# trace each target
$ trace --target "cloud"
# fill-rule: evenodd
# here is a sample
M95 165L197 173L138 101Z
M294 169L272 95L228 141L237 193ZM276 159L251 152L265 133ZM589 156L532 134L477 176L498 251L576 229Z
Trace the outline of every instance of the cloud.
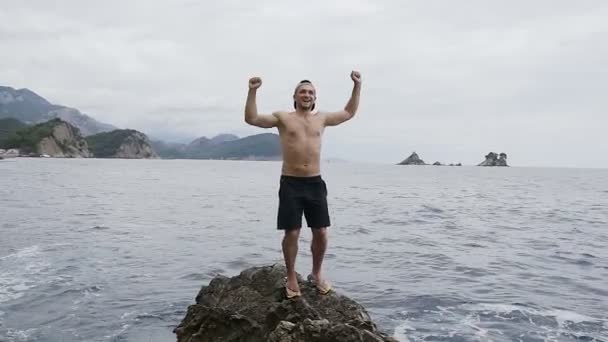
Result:
M189 137L229 132L241 135L263 132L245 124L242 118L248 78L256 74L264 79L257 103L261 112L291 108L291 93L297 80L310 78L318 88L318 108L333 110L343 107L350 93L350 70L361 70L364 82L360 110L354 121L327 131L326 156L384 162L399 162L415 149L426 158L475 163L491 150L508 152L510 159L521 165L576 166L608 166L608 161L598 161L596 155L604 154L601 127L608 127L608 102L601 92L608 82L608 4L603 1L469 1L465 2L340 0L330 2L318 0L296 3L275 0L206 2L192 1L86 1L13 1L0 11L0 48L3 52L0 74L0 84L30 88L52 102L75 107L101 121L174 137L181 135ZM577 156L565 159L561 151Z

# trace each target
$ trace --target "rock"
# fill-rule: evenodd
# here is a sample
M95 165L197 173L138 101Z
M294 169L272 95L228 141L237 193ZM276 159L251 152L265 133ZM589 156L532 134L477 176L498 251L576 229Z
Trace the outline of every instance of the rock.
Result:
M43 123L32 126L26 126L15 131L7 138L1 144L9 150L4 152L3 156L12 154L28 156L36 156L45 155L51 157L67 157L72 158L87 157L91 157L86 140L81 135L78 128L60 119L54 119Z
M500 155L499 155L494 152L490 152L489 154L485 156L485 160L479 164L477 165L480 166L508 166L506 161L507 157L508 156L504 153L500 153Z
M88 149L87 141L85 141L77 128L68 123L57 119L55 119L48 122L55 122L51 136L43 138L38 144L38 153L42 155L47 155L53 157L68 157L87 158L92 156Z
M130 129L123 130L115 130L108 132L101 133L86 137L86 139L95 157L100 158L114 158L137 159L155 159L159 157L152 147L148 138L144 133Z
M426 165L424 161L423 160L419 158L418 154L415 152L413 152L410 156L398 164L399 165Z
M302 297L294 299L285 299L284 286L286 271L284 266L276 264L270 266L252 267L243 271L237 276L230 278L218 276L211 280L208 286L203 286L196 298L196 304L189 306L186 315L182 321L174 330L178 342L236 341L251 342L323 342L327 341L344 342L372 342L398 341L379 331L364 308L354 301L334 291L326 295L319 294L315 288L298 276Z
M435 161L437 162L433 163L434 166L442 166L442 165L439 161Z
M124 140L116 152L114 156L115 158L140 159L155 159L159 158L158 156L151 146L150 142L147 136L140 132L135 131Z

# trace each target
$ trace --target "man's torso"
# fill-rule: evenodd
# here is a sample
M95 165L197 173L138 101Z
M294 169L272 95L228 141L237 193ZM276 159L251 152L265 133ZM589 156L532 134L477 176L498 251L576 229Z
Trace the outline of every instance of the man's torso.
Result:
M284 112L278 115L280 123L278 127L283 155L283 161L282 174L290 176L305 177L316 176L320 174L320 158L322 142L322 136L324 129L324 117L320 114L310 114L306 116L302 116L293 112L291 113Z

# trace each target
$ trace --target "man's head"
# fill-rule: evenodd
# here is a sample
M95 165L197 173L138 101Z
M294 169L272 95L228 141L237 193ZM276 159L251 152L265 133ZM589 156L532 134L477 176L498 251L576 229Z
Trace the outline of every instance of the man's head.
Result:
M303 80L298 83L295 89L293 97L294 99L294 107L296 110L299 109L306 111L310 111L314 110L315 106L316 96L316 91L312 83L308 80Z

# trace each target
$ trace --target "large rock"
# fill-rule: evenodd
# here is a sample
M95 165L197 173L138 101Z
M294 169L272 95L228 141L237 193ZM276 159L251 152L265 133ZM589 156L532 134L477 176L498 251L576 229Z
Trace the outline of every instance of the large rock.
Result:
M379 331L364 308L354 301L334 291L326 295L319 294L314 287L307 283L298 274L302 297L286 300L284 290L286 271L283 265L271 265L273 266L254 267L244 270L237 276L231 278L219 276L210 281L209 286L203 286L196 298L196 304L190 306L183 320L174 330L178 342L209 342L213 341L234 342L297 342L301 341L314 342L379 342L396 340Z
M108 132L101 133L86 137L86 139L95 157L100 158L114 158L137 159L155 159L159 157L152 147L148 138L144 133L130 129L124 130L115 130Z
M53 119L46 122L32 126L26 126L11 133L5 140L0 142L0 147L4 149L11 149L20 150L20 154L26 155L37 156L43 155L53 157L91 157L87 143L80 133L78 128L60 119Z
M125 139L119 147L114 157L116 158L139 159L154 159L159 158L157 154L153 149L150 144L149 140L145 134L136 131L131 135L125 138Z
M426 165L426 163L421 159L420 158L416 152L413 152L410 156L398 164L399 165Z
M491 152L485 156L485 160L477 165L480 166L508 166L506 161L507 157L508 156L504 153L500 153L500 155L499 155L494 152Z
M82 157L87 158L92 156L88 149L87 143L80 134L78 129L70 124L57 119L48 122L56 122L55 126L52 129L52 135L41 140L38 145L38 153L54 157Z

